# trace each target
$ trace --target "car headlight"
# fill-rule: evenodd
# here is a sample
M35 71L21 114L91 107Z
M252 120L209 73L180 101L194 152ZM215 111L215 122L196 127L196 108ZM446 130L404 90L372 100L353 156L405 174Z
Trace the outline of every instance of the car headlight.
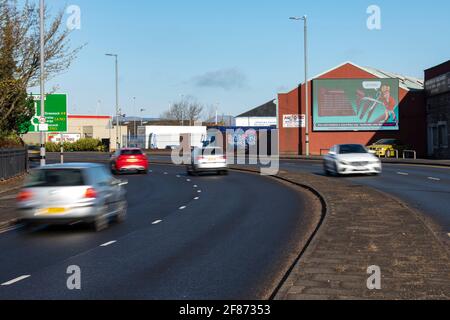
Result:
M350 165L348 162L344 161L341 160L340 163L342 165L346 165L346 166Z

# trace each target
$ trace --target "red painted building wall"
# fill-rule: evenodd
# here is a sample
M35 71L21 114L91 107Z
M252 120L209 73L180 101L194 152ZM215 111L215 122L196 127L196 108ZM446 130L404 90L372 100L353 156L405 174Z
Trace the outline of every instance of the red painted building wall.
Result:
M399 139L405 144L409 145L418 152L419 156L424 156L426 153L426 111L425 96L423 91L410 91L400 88L400 131L360 132L313 132L311 129L310 136L310 151L312 155L319 155L327 152L329 148L336 144L353 143L368 145L385 138L394 138ZM279 117L280 139L280 154L295 154L299 155L304 154L306 149L305 139L306 129L295 129L283 128L283 115L292 114L306 114L305 86L301 85L301 100L299 96L299 87L288 93L279 95ZM363 70L352 64L349 63L328 72L315 79L377 79L376 76ZM309 108L310 112L309 123L309 127L312 128L313 121L312 112L312 102L310 98ZM309 85L310 97L312 96L312 86L310 80Z

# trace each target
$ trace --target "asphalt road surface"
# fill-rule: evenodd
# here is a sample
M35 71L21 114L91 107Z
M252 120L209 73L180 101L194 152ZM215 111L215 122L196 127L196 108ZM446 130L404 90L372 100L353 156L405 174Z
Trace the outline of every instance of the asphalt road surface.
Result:
M441 167L421 166L397 164L383 164L383 174L376 176L353 176L333 179L346 179L356 184L369 186L396 197L408 204L409 206L419 210L438 224L445 236L450 232L450 168ZM309 161L295 160L293 161L281 161L281 168L297 172L307 172L315 174L324 175L322 163L315 161Z
M0 299L264 299L270 296L301 250L300 244L306 240L313 229L308 197L275 180L250 174L233 172L228 176L213 176L187 177L183 167L154 165L149 175L132 175L124 176L128 181L129 218L124 224L116 225L101 233L95 233L84 226L41 228L29 233L19 229L0 234L0 294ZM67 285L69 266L78 266L81 270L81 290L68 290Z

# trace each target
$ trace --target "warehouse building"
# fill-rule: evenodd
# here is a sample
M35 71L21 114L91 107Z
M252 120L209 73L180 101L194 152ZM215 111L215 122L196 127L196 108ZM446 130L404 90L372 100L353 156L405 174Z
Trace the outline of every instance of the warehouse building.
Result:
M68 115L68 128L67 132L63 133L63 140L67 142L74 142L80 139L89 138L93 138L102 141L103 145L111 150L116 149L116 127L113 125L111 116L78 115ZM30 133L23 136L22 138L26 144L36 145L40 143L40 133ZM61 138L60 133L46 133L46 141L51 142L60 142ZM119 129L120 135L127 134L127 127L122 125Z
M429 69L425 71L425 82L427 105L428 140L428 156L431 157L441 159L450 159L449 139L450 139L449 123L450 119L450 60L442 64Z
M236 127L277 127L277 106L274 99L268 102L236 117Z
M301 85L290 92L278 94L279 114L280 154L306 155L306 137L307 113L310 132L310 155L321 155L327 152L334 144L353 143L369 145L383 139L398 139L405 145L417 152L418 156L425 156L427 152L427 138L425 98L423 81L417 79L379 70L374 68L362 67L350 62L346 62L332 69L314 77L309 82L309 103L306 107L305 84Z

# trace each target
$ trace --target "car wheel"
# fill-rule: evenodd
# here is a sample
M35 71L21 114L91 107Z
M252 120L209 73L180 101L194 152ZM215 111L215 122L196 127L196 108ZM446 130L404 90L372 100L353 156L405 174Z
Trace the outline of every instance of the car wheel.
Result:
M124 223L127 217L127 205L126 201L122 201L119 205L118 214L117 212L116 221L119 223Z
M20 230L25 233L29 233L33 232L36 227L36 225L31 222L23 222L22 224L22 228Z
M334 163L334 176L339 177L340 177L340 172L339 174L338 168L336 163Z
M331 173L326 166L325 164L324 166L324 171L326 176L330 176L331 174Z
M95 218L93 223L93 227L95 232L100 232L108 228L109 224L109 220L107 216L107 206L104 206L100 211L100 212Z

